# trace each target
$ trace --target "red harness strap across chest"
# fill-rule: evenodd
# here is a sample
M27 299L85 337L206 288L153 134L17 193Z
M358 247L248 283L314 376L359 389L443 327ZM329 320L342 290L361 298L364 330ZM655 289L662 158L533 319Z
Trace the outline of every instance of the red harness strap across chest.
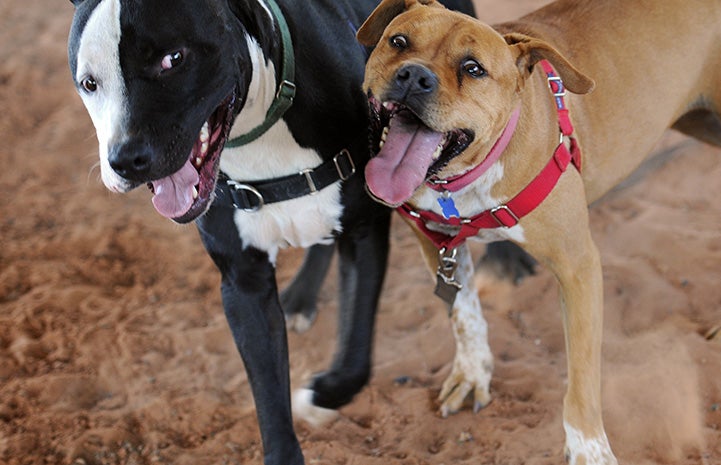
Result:
M396 209L401 215L413 221L417 226L435 245L440 250L453 250L468 238L477 235L480 230L502 227L509 228L516 225L522 218L534 210L551 192L571 161L576 168L581 171L581 153L575 138L571 137L574 130L564 101L565 89L561 80L546 60L539 62L547 76L548 83L556 104L561 139L550 160L542 170L525 188L509 201L469 218L460 218L456 217L446 218L431 211L416 211L410 204L404 204ZM426 223L430 222L458 227L457 235L449 235L429 229ZM463 176L454 178L452 182L463 187L469 183L463 180ZM438 190L438 182L428 183L431 188ZM480 175L475 169L468 172L476 178ZM454 190L447 182L442 190ZM568 137L570 148L563 142L563 137Z

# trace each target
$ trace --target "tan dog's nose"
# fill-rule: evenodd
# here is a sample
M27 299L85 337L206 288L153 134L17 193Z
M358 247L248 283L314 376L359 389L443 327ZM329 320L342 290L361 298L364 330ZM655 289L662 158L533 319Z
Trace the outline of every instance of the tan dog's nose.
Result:
M409 94L428 93L432 92L437 88L438 80L434 73L425 66L416 64L410 64L400 68L396 74L395 79L398 85L405 88Z
M393 84L389 97L402 102L407 102L415 100L421 100L428 95L432 94L438 89L438 78L431 70L424 66L419 64L409 64L401 67L396 73L394 77Z

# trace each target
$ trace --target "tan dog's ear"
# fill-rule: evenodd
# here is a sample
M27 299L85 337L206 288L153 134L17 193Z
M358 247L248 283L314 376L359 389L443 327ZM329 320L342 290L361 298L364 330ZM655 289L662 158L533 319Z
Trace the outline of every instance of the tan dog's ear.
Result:
M579 71L559 52L549 44L541 40L537 39L518 33L511 33L504 36L507 43L515 49L517 60L517 65L523 77L527 78L532 71L535 64L544 59L549 61L557 71L563 81L565 87L572 92L578 94L585 94L591 92L595 86L594 81Z
M434 0L383 0L370 15L359 29L356 35L357 39L362 45L371 47L376 45L382 36L384 30L393 19L405 11L418 4L445 8Z

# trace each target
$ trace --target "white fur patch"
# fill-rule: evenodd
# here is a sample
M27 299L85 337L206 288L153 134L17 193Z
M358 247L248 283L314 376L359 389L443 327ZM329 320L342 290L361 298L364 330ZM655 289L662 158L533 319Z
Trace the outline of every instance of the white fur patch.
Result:
M80 94L95 127L98 140L102 180L109 190L116 192L125 192L130 188L129 184L111 169L108 162L108 148L111 142L121 137L126 122L127 108L126 92L119 60L119 45L121 33L120 22L120 12L121 6L119 0L104 0L99 3L88 19L79 42L77 61L76 81L81 82L85 77L92 76L97 84L97 91L90 93L80 90Z
M569 465L578 465L584 463L587 465L617 465L617 461L612 452L607 438L604 432L600 437L592 438L586 438L582 432L576 429L564 421L564 428L566 435L566 447L568 462ZM585 459L585 462L581 461L581 457Z
M315 427L321 427L328 424L339 416L338 410L328 409L316 406L312 403L313 391L305 388L294 391L292 398L292 410L295 417L303 420Z
M250 212L239 210L235 211L235 222L245 245L255 247L268 252L270 258L273 263L280 247L307 247L319 243L332 243L332 232L339 232L341 228L340 219L342 212L340 183L336 183L315 194L273 204L266 205L258 211ZM323 161L314 150L300 147L292 136L286 123L281 119L258 139L241 147L224 149L219 166L230 178L241 181L249 181L273 178L298 173L302 170L318 166ZM247 37L253 69L248 98L231 131L231 138L248 132L262 122L276 92L275 70L271 62L266 65L261 49L252 38Z
M453 306L452 325L456 343L456 352L451 373L444 383L440 394L442 416L458 411L467 395L473 393L475 411L485 406L490 400L490 384L493 367L493 358L487 338L488 326L482 314L481 305L473 279L474 272L471 254L466 246L460 246L457 255L458 267L456 271L456 278L463 286L457 295Z
M502 179L504 171L502 161L497 161L482 176L465 188L451 194L455 205L462 217L471 217L489 209L499 206L509 199L497 199L491 196L491 188ZM502 227L491 229L483 229L473 238L483 242L490 242L502 240L513 240L523 244L525 239L523 227L519 224L509 228ZM432 211L440 215L442 211L438 201L440 193L423 185L412 198L412 202L419 210ZM447 233L452 232L452 228L437 224L428 224L429 229Z

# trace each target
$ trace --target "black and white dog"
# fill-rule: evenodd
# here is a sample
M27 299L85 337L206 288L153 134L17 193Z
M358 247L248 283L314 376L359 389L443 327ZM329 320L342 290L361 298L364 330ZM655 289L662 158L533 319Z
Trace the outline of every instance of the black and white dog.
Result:
M375 7L378 0L234 0L73 0L76 9L69 40L69 62L74 81L97 131L103 183L113 192L125 192L145 184L153 193L152 202L159 214L180 223L197 222L204 245L222 274L222 294L226 316L247 371L256 405L267 465L304 463L292 423L285 324L276 285L274 264L279 248L338 244L341 287L338 349L329 370L316 376L301 397L319 411L336 409L350 401L369 379L375 313L386 266L390 211L371 200L364 190L363 169L369 155L367 99L360 89L367 52L355 40L355 30ZM312 304L322 271L313 273L310 288L286 294L289 307L302 308ZM330 247L317 246L303 270L328 263ZM472 14L471 0L444 2Z

